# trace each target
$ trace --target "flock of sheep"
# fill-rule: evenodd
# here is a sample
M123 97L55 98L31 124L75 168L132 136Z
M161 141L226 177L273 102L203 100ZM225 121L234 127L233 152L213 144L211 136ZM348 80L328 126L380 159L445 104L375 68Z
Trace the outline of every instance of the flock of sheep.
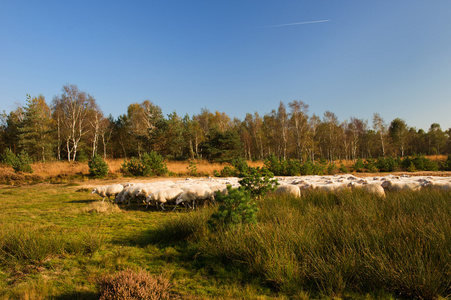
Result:
M130 203L134 200L138 203L146 203L146 209L151 203L164 210L164 205L169 204L174 205L173 211L180 204L193 208L197 205L208 203L214 203L215 192L227 193L227 184L235 188L240 186L238 178L230 177L228 178L188 179L180 181L167 180L158 182L117 184L97 187L92 190L92 194L96 193L105 199L113 197L116 203ZM372 177L360 178L350 174L331 176L315 176L283 177L277 178L279 185L275 191L276 194L298 196L304 191L312 189L333 192L345 189L362 189L368 193L372 193L384 198L386 191L417 190L427 187L451 191L451 177L423 176L413 176L403 175L399 176L389 175L381 177Z

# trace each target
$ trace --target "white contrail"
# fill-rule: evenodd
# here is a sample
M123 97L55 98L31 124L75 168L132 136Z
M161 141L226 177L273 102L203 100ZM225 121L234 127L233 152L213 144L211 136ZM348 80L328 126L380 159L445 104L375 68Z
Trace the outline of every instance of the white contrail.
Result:
M301 22L291 23L283 24L273 25L262 27L264 28L268 28L279 27L288 26L301 25L306 24L317 23L328 22L332 20L318 20L316 21L311 21Z

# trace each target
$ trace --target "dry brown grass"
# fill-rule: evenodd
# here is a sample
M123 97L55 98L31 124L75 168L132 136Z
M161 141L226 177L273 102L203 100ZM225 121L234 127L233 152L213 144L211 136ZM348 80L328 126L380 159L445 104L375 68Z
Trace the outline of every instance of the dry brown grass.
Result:
M105 202L100 201L96 201L89 204L81 210L84 212L88 212L91 213L95 212L96 213L108 214L113 213L118 213L122 212L120 208L119 208L117 204L111 203L108 201L103 201Z

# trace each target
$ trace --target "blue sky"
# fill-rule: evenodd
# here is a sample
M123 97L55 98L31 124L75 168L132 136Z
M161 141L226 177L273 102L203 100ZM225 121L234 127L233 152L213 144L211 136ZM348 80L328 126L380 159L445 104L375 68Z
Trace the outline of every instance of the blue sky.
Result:
M422 1L418 0L278 0L239 0L95 1L0 1L0 112L13 110L16 102L26 104L26 93L36 96L42 93L49 104L65 84L74 84L94 97L105 115L117 116L126 113L128 105L148 99L161 107L165 115L175 111L180 115L200 113L202 108L223 112L232 117L243 119L246 113L266 114L277 108L281 100L286 104L300 99L309 105L309 113L322 117L327 110L335 113L340 121L354 117L368 119L370 126L373 113L379 113L387 123L398 117L404 119L408 125L427 130L436 121L444 130L451 127L451 1L447 0Z

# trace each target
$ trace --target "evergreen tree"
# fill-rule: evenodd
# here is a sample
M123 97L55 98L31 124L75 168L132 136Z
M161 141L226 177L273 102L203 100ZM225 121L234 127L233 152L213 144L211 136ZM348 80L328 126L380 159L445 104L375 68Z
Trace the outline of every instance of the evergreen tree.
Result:
M53 146L51 133L52 131L52 124L51 113L49 108L45 101L45 98L41 95L32 98L30 95L27 95L27 104L24 110L24 119L19 128L19 139L21 147L25 152L29 153L34 160L40 160L45 161L51 157L52 157L52 146Z

